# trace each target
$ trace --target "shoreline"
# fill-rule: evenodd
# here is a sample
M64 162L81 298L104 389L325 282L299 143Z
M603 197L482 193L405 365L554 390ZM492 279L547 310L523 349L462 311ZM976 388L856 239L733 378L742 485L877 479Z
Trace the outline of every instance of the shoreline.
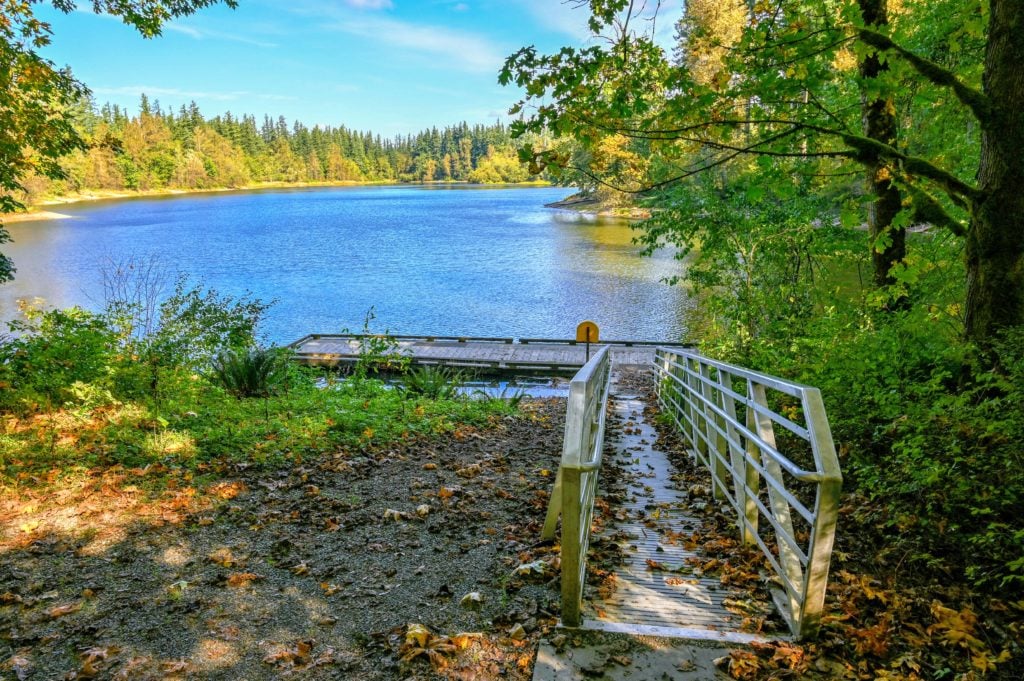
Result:
M238 187L224 187L200 189L177 189L169 188L153 190L96 190L61 196L47 197L31 207L25 212L8 214L0 216L1 224L74 218L73 216L45 209L52 207L108 200L167 197L223 193L234 193L264 190L344 187L401 186L430 186L437 185L441 186L470 185L484 187L549 187L554 185L545 181L533 181L514 183L500 183L478 184L460 181L402 182L380 181L340 181L336 182L300 183L276 182L259 183Z
M578 214L601 218L612 218L632 220L642 220L650 218L651 214L649 210L637 207L621 208L610 208L603 204L597 199L577 193L563 200L545 204L547 208L571 211Z
M8 224L49 220L70 219L74 217L67 214L50 211L33 211L29 212L8 214L0 216L0 224Z

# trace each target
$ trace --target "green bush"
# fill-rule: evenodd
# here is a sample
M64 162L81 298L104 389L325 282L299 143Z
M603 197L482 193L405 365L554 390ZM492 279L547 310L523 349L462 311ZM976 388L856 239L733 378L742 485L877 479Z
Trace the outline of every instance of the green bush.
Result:
M465 375L460 371L451 369L447 367L429 366L414 367L403 378L401 389L405 394L424 397L436 400L450 400L456 398L459 394L459 386L465 382Z
M211 376L213 382L237 398L266 397L283 391L287 383L289 358L288 353L277 348L263 349L256 348L243 352L228 350L223 352L213 360Z
M1020 501L1024 496L1024 456L1020 444L1024 435L1024 329L1010 331L996 347L997 368L959 340L954 329L922 310L879 314L850 308L843 311L829 310L799 327L762 339L745 353L742 361L757 369L812 385L822 391L845 477L844 490L859 493L881 509L875 520L898 530L910 553L908 560L960 570L974 583L995 586L1011 583L1024 584L1024 527L1020 515ZM712 346L706 351L719 357L727 356Z
M126 277L114 286L122 295L110 298L104 311L98 314L81 309L47 310L24 304L21 318L8 324L13 336L0 344L0 409L20 414L45 411L66 406L96 406L121 400L144 399L164 400L187 388L192 376L206 369L216 355L227 352L244 354L256 344L256 327L270 305L247 297L235 298L195 286L182 276L167 299L158 301L152 280L131 281L131 262ZM146 272L143 266L134 272Z
M23 310L24 319L11 322L10 327L17 336L0 345L0 372L3 388L0 392L0 407L22 413L77 403L85 384L97 383L99 391L108 388L117 354L116 336L104 317L77 308L44 311L28 307ZM96 391L90 391L91 398L96 398Z

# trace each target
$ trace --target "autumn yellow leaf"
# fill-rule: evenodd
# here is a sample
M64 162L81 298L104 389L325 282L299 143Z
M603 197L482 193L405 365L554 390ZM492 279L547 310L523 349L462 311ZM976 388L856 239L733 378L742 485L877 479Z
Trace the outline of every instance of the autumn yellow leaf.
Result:
M410 623L407 627L405 637L406 645L417 645L424 648L431 636L429 629L424 625L417 623Z
M482 633L467 633L460 633L450 638L451 644L461 651L469 647L473 641L482 638Z
M82 607L82 602L76 602L78 603L67 604L53 607L48 612L48 614L51 618L56 619L79 611Z
M756 655L748 651L740 650L733 650L725 660L729 675L733 678L741 681L749 679L756 679L761 669L761 665L760 661Z
M186 660L170 660L161 663L160 667L162 672L166 674L176 674L184 672L189 669L190 663Z
M227 580L227 585L233 587L248 587L255 581L264 578L260 575L249 572L242 572L240 573L232 573Z
M229 548L221 548L213 551L207 556L209 560L221 566L227 568L234 566L238 561Z
M312 649L312 642L308 641L300 641L292 648L281 648L267 655L263 658L263 662L267 664L305 664L309 659Z
M234 499L242 493L247 490L246 486L242 483L237 481L224 481L212 485L209 489L211 494L219 498L226 500Z

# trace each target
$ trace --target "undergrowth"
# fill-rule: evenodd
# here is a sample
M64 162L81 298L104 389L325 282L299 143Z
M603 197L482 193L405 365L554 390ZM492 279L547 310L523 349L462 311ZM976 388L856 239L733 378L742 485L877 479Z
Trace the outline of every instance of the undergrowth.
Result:
M223 299L192 295L191 324L184 324L165 308L165 326L139 337L126 334L109 313L94 314L83 310L27 310L26 319L15 324L19 336L0 344L0 484L8 487L46 483L98 467L163 467L169 470L203 471L225 462L264 466L282 465L316 455L383 445L405 439L451 432L460 427L485 424L491 418L515 411L515 405L501 400L475 400L457 395L448 380L427 394L395 390L382 381L360 373L342 381L319 381L320 374L293 364L282 349L259 349L254 336L258 315L243 314L265 307L246 301L225 305ZM216 337L209 332L215 320L231 332Z

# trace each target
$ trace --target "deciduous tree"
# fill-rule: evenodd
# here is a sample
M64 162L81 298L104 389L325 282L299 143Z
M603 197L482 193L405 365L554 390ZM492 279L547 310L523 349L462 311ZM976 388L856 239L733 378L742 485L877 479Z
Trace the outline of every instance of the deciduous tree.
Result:
M607 42L542 56L530 46L509 57L500 80L525 87L527 96L513 111L527 114L514 131L548 129L592 144L601 137L618 134L650 140L652 151L677 162L650 186L675 183L746 154L860 165L870 173L875 202L889 213L900 203L891 223L898 229L916 219L945 228L964 238L967 274L966 335L986 345L1005 327L1024 324L1024 115L1024 80L1019 76L1024 57L1024 4L1016 0L903 1L897 26L884 3L873 0L760 0L753 4L749 23L725 60L730 82L703 83L684 65L672 65L648 32L629 30L634 3L627 0L591 0L592 26ZM894 99L908 90L930 107L930 117L952 116L947 111L963 112L981 136L975 150L977 177L950 148L963 149L957 140L903 141L892 131ZM875 248L885 260L899 257L899 247L879 212L876 217ZM940 60L914 46L926 38L962 50L960 61ZM549 150L526 150L538 166L566 161ZM836 67L852 54L861 67L855 71ZM963 45L981 44L977 56ZM970 131L962 128L955 134L968 138Z
M24 208L15 195L23 189L23 179L34 173L53 178L63 178L65 172L59 161L62 156L85 147L85 142L74 124L76 104L89 92L84 84L75 79L68 69L59 67L39 54L39 50L50 44L52 37L51 25L35 17L34 8L37 0L0 0L0 215ZM94 0L86 3L93 11L118 17L147 37L156 37L166 21L221 2L231 7L237 6L237 0ZM0 281L11 280L14 270L13 265L7 256L0 255ZM79 3L74 0L52 0L51 5L66 14L75 10ZM0 227L0 243L10 241L7 232Z

